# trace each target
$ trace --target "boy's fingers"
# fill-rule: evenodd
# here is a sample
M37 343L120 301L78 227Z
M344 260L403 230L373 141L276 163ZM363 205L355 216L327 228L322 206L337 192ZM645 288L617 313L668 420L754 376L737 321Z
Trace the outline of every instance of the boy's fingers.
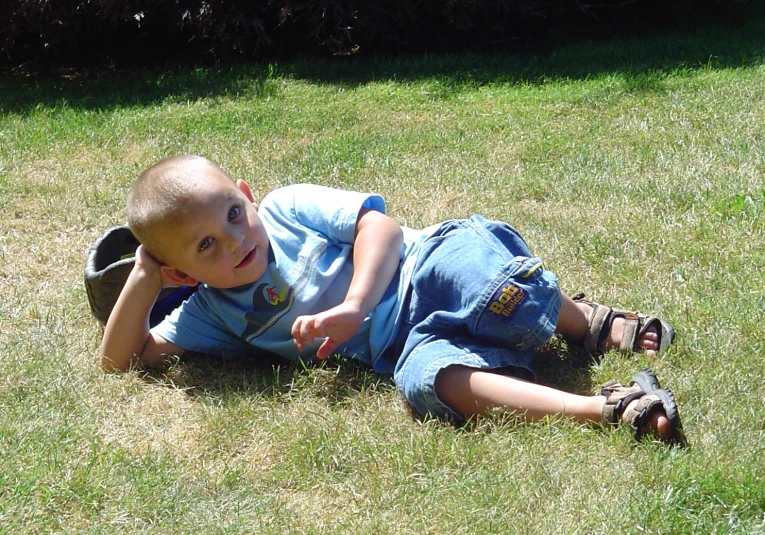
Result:
M334 353L338 346L331 338L327 338L320 346L317 352L317 357L322 360L330 357Z
M300 328L300 332L302 339L310 344L314 344L314 337L320 335L317 331L314 325L314 318L309 319L311 320L304 321Z
M302 351L303 344L307 341L306 337L304 334L304 328L305 318L301 316L297 318L293 324L291 332L293 338L298 348ZM312 340L308 342L312 344Z
M320 321L317 320L316 316L301 316L296 319L292 329L292 336L301 351L304 344L313 344L316 338L322 338L327 336L325 330Z

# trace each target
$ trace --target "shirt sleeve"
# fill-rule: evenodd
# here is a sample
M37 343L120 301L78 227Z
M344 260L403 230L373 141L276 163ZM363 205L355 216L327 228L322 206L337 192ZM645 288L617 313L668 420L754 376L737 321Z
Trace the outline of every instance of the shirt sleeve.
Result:
M321 234L331 241L338 243L354 244L358 216L362 208L386 213L386 203L380 195L350 191L310 184L286 186L275 191L264 199L263 206L277 218L281 215L287 219L292 218L301 225Z
M230 331L226 325L219 317L213 305L214 301L209 299L205 288L201 288L151 330L151 331L185 350L219 356L232 356L255 352L255 348Z

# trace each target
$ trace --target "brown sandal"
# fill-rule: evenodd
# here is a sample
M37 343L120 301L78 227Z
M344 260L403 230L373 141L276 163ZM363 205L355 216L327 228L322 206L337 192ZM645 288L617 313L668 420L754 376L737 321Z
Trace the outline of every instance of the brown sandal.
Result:
M610 426L617 426L624 423L631 427L637 440L641 440L646 435L643 430L652 415L658 410L663 409L669 422L669 439L663 439L671 446L685 447L687 443L677 407L673 394L669 389L658 389L647 394L640 385L644 378L639 372L626 387L615 381L607 382L601 389L601 394L607 398L603 408L602 415L603 423ZM626 412L628 405L636 400L637 404Z
M675 332L672 325L656 317L642 314L636 312L618 309L602 304L590 301L584 299L584 294L578 294L572 298L575 302L585 304L593 308L583 343L585 349L592 354L601 354L605 352L600 346L601 342L607 337L611 330L612 323L615 318L624 318L624 329L619 349L621 351L642 351L638 344L643 335L653 326L659 336L659 347L656 354L663 354L674 339Z

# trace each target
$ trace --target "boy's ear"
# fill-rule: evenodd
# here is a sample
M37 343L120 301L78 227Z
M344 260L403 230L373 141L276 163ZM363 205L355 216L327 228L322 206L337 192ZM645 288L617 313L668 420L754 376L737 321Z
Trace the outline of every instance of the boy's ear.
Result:
M257 210L258 207L258 203L254 201L254 197L253 196L250 188L248 184L243 180L237 178L236 183L237 187L243 192L250 202L254 205Z
M160 268L160 272L164 280L170 283L174 286L198 286L199 281L191 277L181 270L163 264Z

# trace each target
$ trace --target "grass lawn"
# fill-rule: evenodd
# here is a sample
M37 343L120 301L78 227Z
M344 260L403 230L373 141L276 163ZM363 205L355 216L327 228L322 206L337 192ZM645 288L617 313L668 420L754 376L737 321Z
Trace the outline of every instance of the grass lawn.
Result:
M342 60L219 68L0 79L0 533L275 533L434 534L765 533L765 332L761 324L765 296L765 18L760 14L739 26L579 45L533 57L493 56L431 57L349 63ZM634 444L626 429L604 432L560 420L521 426L507 413L460 428L414 417L388 378L338 360L322 366L270 368L244 361L220 362L198 355L153 373L102 374L95 365L101 331L88 309L81 277L88 245L108 227L123 222L125 197L137 173L162 156L196 152L217 162L233 177L247 179L259 197L280 184L310 182L382 193L394 218L414 228L475 213L512 222L559 279L565 291L659 315L676 326L678 340L662 358L610 353L596 360L554 342L537 352L541 382L587 394L609 379L627 380L639 367L652 366L678 399L691 448L678 452L653 443Z

